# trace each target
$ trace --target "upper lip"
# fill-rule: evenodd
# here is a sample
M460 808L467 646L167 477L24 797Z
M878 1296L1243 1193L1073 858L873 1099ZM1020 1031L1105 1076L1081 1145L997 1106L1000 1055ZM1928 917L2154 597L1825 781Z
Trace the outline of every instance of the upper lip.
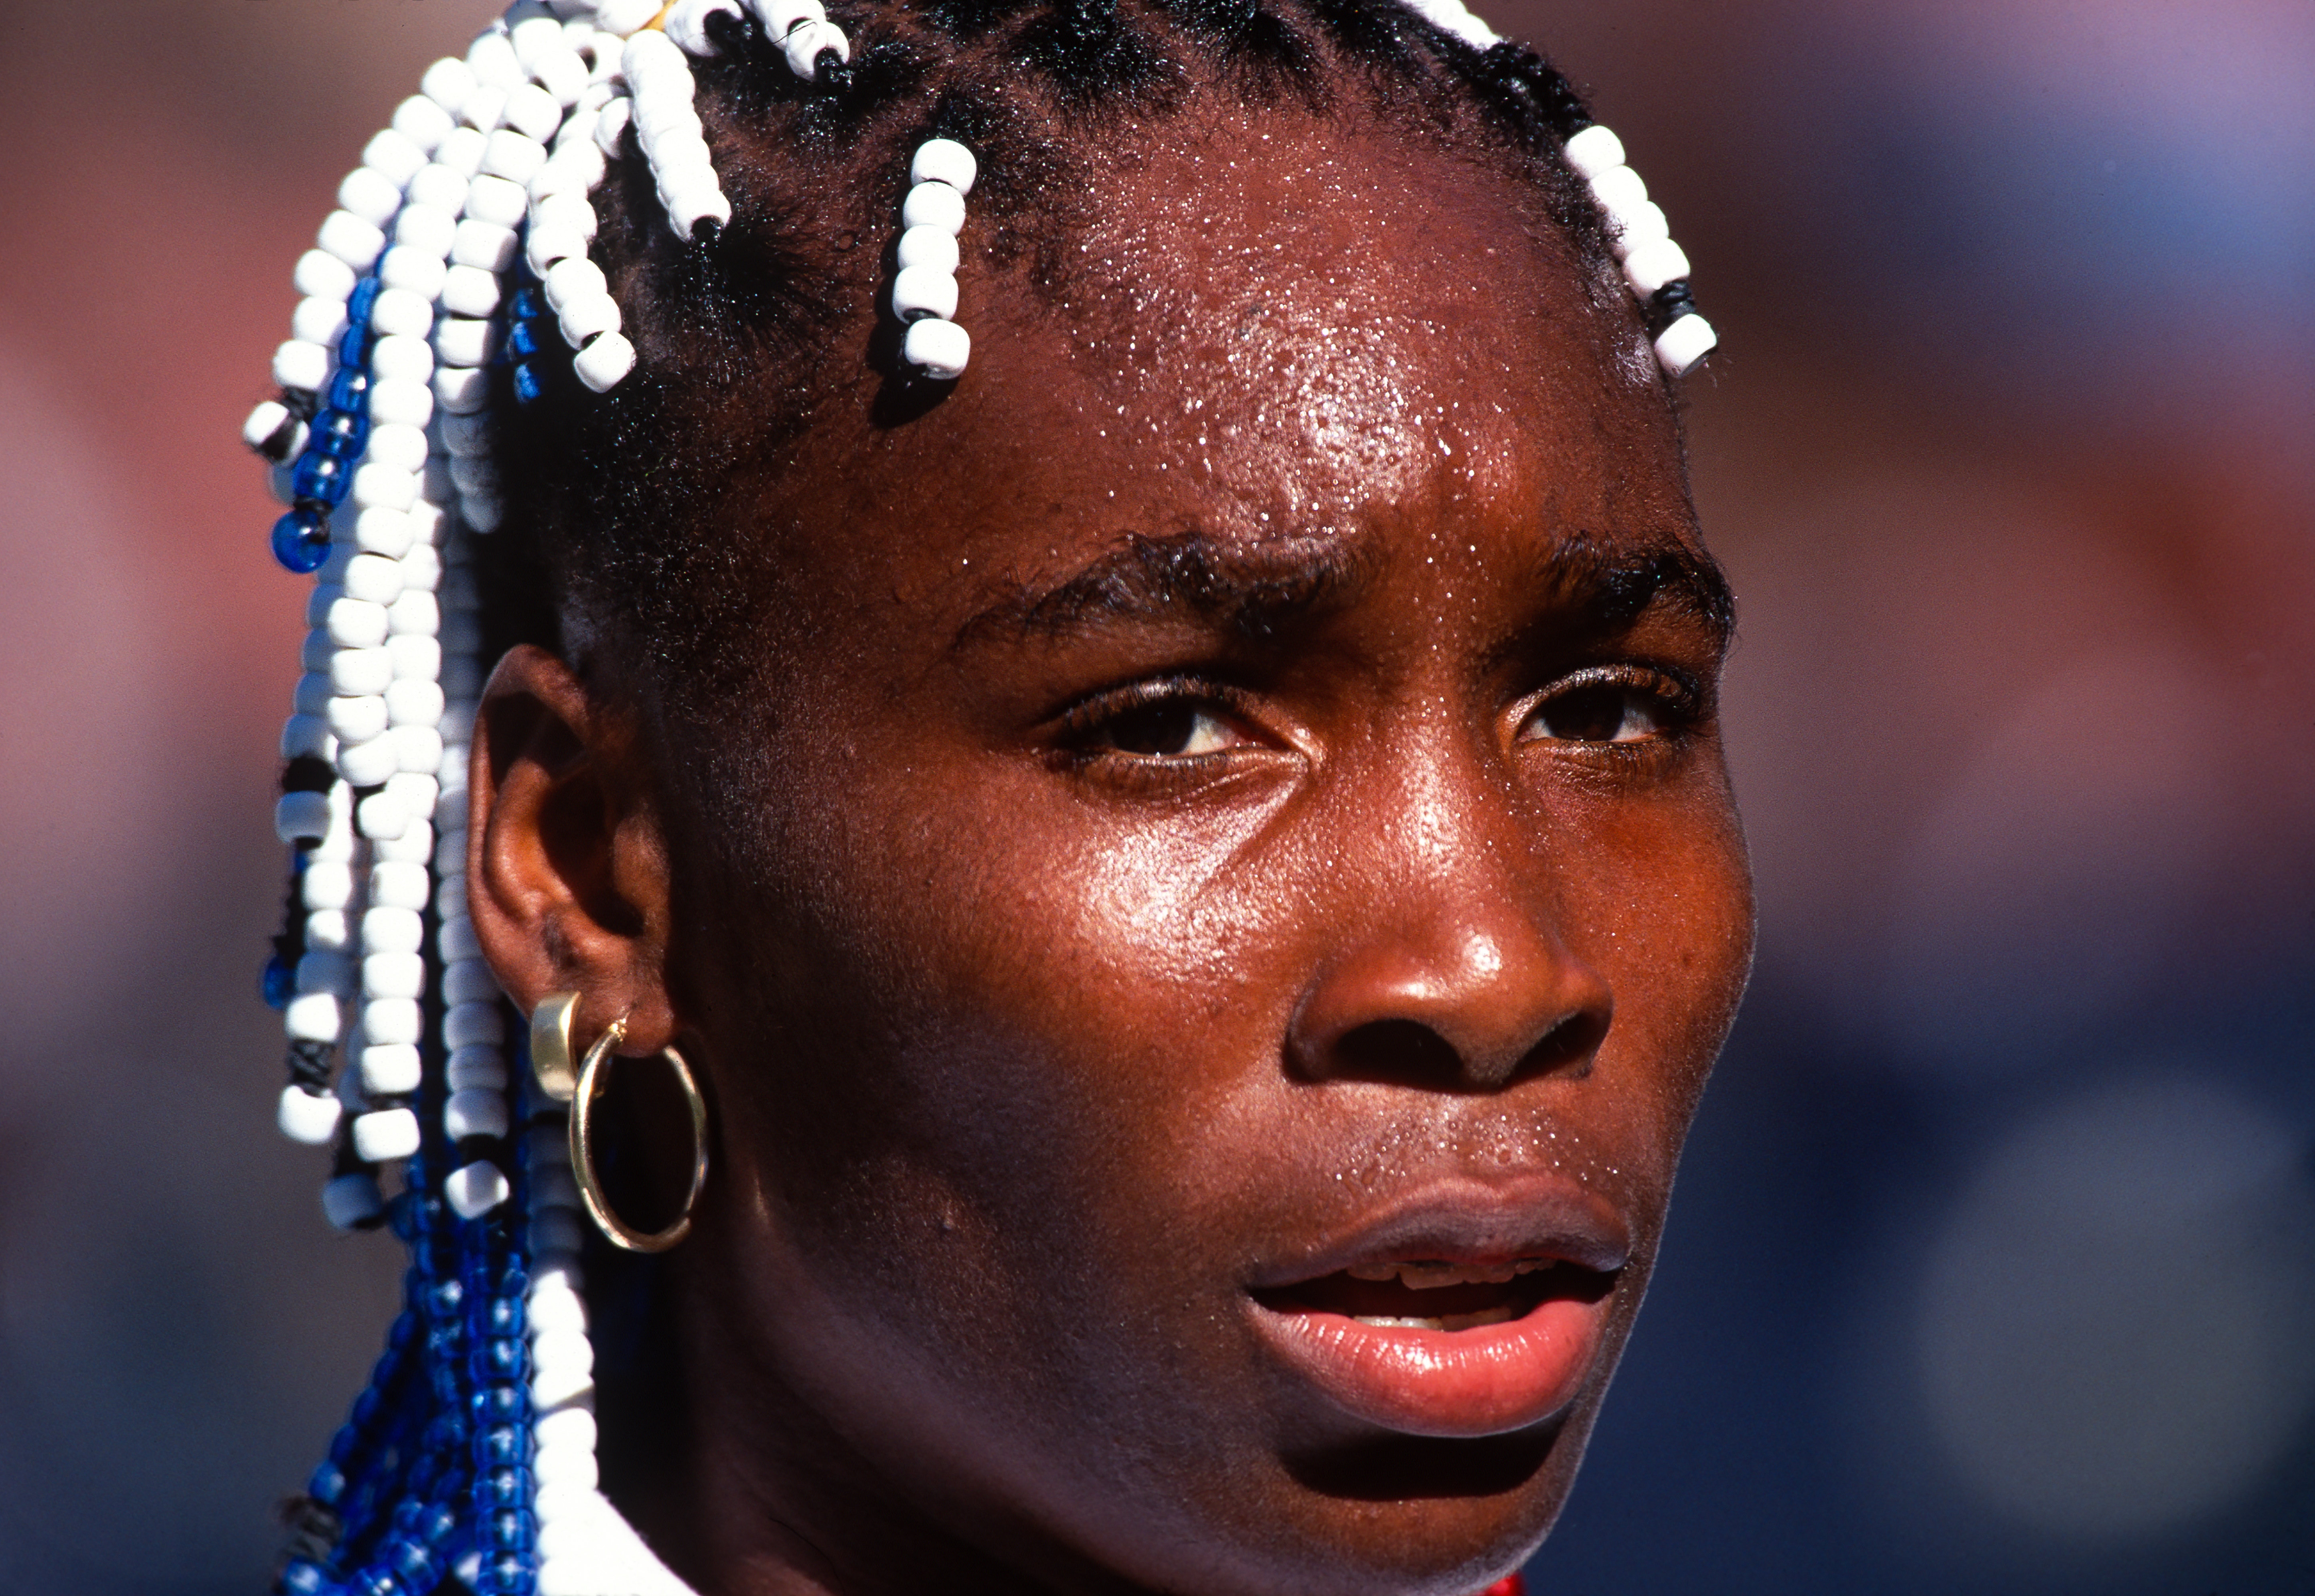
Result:
M1430 1182L1393 1197L1307 1245L1265 1260L1251 1271L1247 1290L1273 1290L1314 1281L1355 1266L1432 1260L1486 1268L1536 1258L1562 1261L1601 1273L1614 1273L1629 1259L1631 1228L1611 1203L1570 1179L1552 1175L1530 1175L1504 1179L1457 1178Z

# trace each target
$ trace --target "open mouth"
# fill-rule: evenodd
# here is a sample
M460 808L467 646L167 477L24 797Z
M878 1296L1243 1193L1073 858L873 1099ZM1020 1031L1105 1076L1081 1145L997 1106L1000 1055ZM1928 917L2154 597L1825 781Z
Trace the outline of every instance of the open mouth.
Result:
M1335 1314L1371 1327L1458 1332L1521 1320L1548 1300L1567 1299L1588 1304L1597 1302L1613 1286L1614 1273L1589 1269L1559 1258L1537 1257L1483 1264L1428 1258L1358 1264L1306 1281L1252 1292L1257 1302L1274 1312Z

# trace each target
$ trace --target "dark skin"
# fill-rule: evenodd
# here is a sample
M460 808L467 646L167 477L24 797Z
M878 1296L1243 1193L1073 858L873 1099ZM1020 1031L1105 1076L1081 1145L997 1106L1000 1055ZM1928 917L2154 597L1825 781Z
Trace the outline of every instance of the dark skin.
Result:
M1748 969L1751 891L1712 709L1725 635L1685 489L1677 431L1629 307L1587 287L1517 183L1392 133L1193 109L1095 178L1087 290L1065 309L966 272L973 367L949 398L900 429L872 427L873 373L798 444L732 483L723 528L766 548L758 791L712 803L679 729L613 648L514 652L494 675L478 740L471 877L476 929L514 1002L580 990L582 1042L625 1015L630 1055L677 1042L706 1077L715 1171L662 1284L682 1350L677 1462L622 1502L678 1571L711 1594L977 1589L1468 1596L1529 1556L1557 1512L1646 1282L1681 1141ZM1443 1180L1500 1185L1534 1175L1576 1188L1628 1246L1597 1279L1605 1326L1571 1397L1482 1433L1423 1433L1348 1409L1281 1365L1249 1326L1251 1294L1366 1213Z

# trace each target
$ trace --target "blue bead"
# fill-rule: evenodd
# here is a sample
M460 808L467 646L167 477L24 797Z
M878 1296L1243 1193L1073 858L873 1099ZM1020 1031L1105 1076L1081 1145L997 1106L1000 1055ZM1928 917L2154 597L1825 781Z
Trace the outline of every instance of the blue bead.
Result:
M524 1467L530 1461L534 1439L527 1426L509 1424L487 1426L478 1438L477 1457L483 1467Z
M326 563L331 546L328 531L322 515L302 507L285 514L276 522L271 534L271 550L278 563L288 571L300 574L310 574Z
M477 1423L487 1426L495 1423L518 1423L528 1416L525 1392L519 1384L500 1384L488 1386L475 1393L471 1400L473 1411Z
M326 408L341 412L367 413L368 375L357 366L342 366L333 377L325 395Z
M347 461L310 451L298 461L293 478L293 492L297 500L315 501L333 508L342 501L350 486L351 471Z
M350 1583L350 1590L360 1596L411 1596L409 1587L390 1570L377 1567L363 1569Z
M366 326L371 315L377 297L381 288L380 280L375 276L368 276L360 280L350 295L347 303L347 314L350 324L360 326Z
M479 1572L478 1596L514 1596L531 1590L536 1569L535 1560L525 1552L505 1551L485 1557Z
M447 1320L457 1312L464 1299L465 1289L461 1282L454 1279L441 1281L434 1286L429 1295L428 1308L439 1318Z
M526 286L518 289L510 301L510 315L515 321L527 321L538 318L545 314L546 308L539 288L535 286Z
M515 367L513 376L513 391L518 403L527 405L536 402L544 394L544 384L534 364L525 363Z
M356 324L341 336L337 350L338 363L344 368L366 368L370 357L372 340L366 324Z
M500 1295L490 1298L486 1309L485 1326L487 1334L493 1336L520 1335L524 1328L524 1305L520 1297Z
M496 1549L509 1551L524 1551L531 1549L536 1544L537 1526L533 1513L518 1509L501 1509L489 1514L483 1525L484 1533L490 1545Z
M536 323L518 320L510 329L505 346L510 354L519 359L527 359L539 354L544 347L541 334Z
M335 458L352 459L359 457L368 441L369 425L366 416L356 412L332 409L324 411L313 425L307 448Z
M387 1546L387 1560L396 1574L419 1591L431 1591L438 1580L439 1572L434 1556L428 1547L412 1539L397 1537Z
M526 1372L527 1358L523 1342L517 1336L495 1336L485 1339L475 1361L475 1378L483 1381L518 1379Z
M308 1482L307 1494L313 1500L325 1507L334 1506L341 1500L347 1483L346 1476L341 1468L333 1463L326 1462L317 1467Z
M527 1499L526 1472L511 1467L502 1467L488 1470L478 1477L475 1488L475 1497L477 1504L484 1508L522 1506Z
M269 958L262 974L261 989L263 1000L268 1006L278 1010L285 1008L295 993L295 976L293 968L278 954Z
M284 1596L320 1596L329 1586L327 1576L319 1565L309 1560L298 1559L289 1563L279 1576L279 1588Z
M459 1513L447 1503L437 1503L425 1512L416 1528L416 1533L423 1542L430 1546L439 1543L458 1528Z

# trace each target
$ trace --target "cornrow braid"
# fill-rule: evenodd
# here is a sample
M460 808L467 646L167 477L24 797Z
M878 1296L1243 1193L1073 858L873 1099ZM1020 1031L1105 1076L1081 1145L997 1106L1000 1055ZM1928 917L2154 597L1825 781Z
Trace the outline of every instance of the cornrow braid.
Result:
M1536 181L1586 269L1621 275L1668 378L1690 371L1715 346L1660 208L1560 73L1450 0L954 0L862 10L851 31L804 0L519 0L459 58L438 62L369 146L294 276L302 298L244 439L272 466L279 563L315 580L275 823L291 854L287 908L262 983L288 1036L281 1130L332 1154L323 1209L341 1228L390 1227L410 1252L403 1308L371 1379L288 1518L293 1536L275 1588L296 1596L562 1596L670 1590L599 1494L581 1201L568 1162L564 1109L530 1077L523 1032L486 966L466 904L467 760L485 665L516 641L557 643L561 616L590 612L708 705L744 683L729 636L748 614L729 542L688 536L742 444L700 434L715 395L769 365L795 379L756 386L753 444L806 428L834 333L853 309L840 258L867 239L892 238L868 359L885 379L880 419L921 413L969 370L958 273L1024 263L1032 290L1057 294L1070 268L1072 142L1126 115L1163 114L1193 94L1199 62L1255 102L1285 93L1321 109L1347 85L1432 136L1478 141Z

